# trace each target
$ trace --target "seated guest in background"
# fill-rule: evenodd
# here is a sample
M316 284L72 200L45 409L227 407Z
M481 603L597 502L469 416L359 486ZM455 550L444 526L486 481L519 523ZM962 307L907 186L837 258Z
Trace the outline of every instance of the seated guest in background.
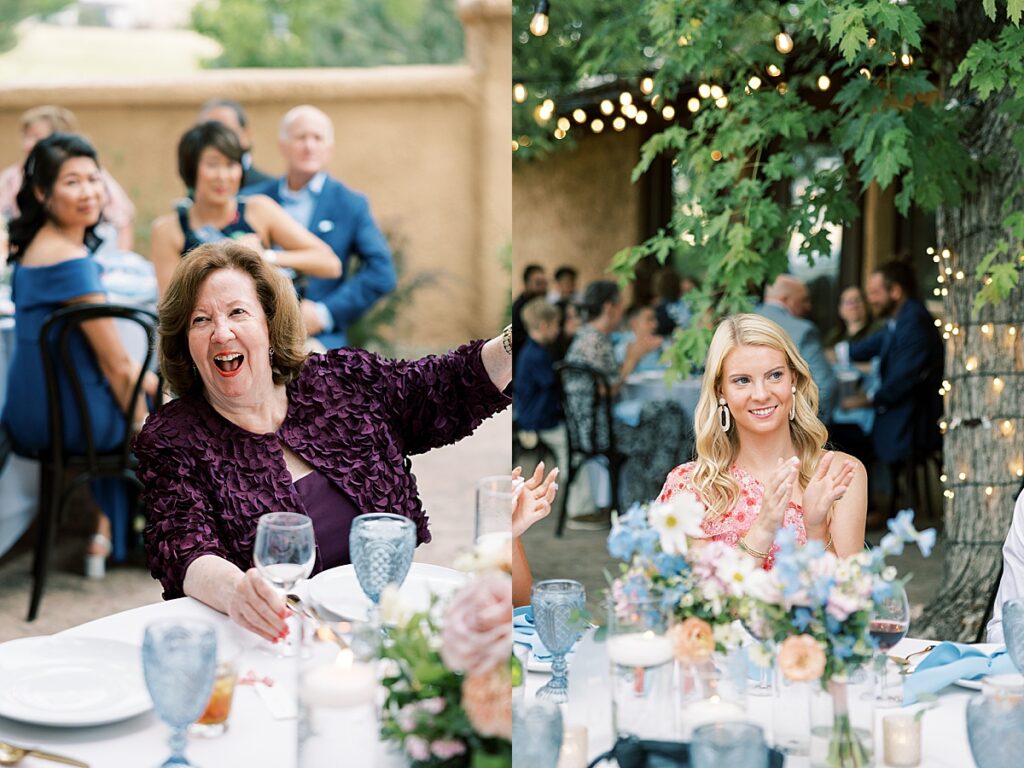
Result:
M755 309L755 313L766 317L784 329L792 339L800 355L809 367L810 374L817 387L819 407L818 416L823 421L828 421L838 401L838 380L832 367L825 356L817 327L804 317L811 309L808 290L802 281L788 274L781 274L764 291L764 302Z
M523 345L515 362L514 373L515 410L517 427L520 432L520 441L528 447L538 438L554 451L559 466L567 466L567 445L558 383L547 347L556 339L558 332L558 310L541 296L536 296L523 307L522 318L529 337Z
M655 309L657 324L655 334L664 337L670 337L677 327L687 328L692 320L692 311L688 303L683 297L683 285L684 281L673 268L667 267L658 272L655 278L655 288L658 299ZM692 284L692 279L685 279Z
M537 264L528 264L523 271L523 289L520 295L514 300L511 311L511 320L513 339L513 355L516 356L528 337L521 315L523 306L531 299L538 296L545 297L547 290L547 278L543 267Z
M272 177L256 168L253 163L251 133L247 116L239 101L225 98L214 98L204 103L197 117L196 124L211 121L217 121L229 128L237 137L242 151L240 160L243 171L241 188L269 181Z
M547 295L547 300L553 304L563 306L567 303L578 301L577 288L578 271L574 268L566 265L558 267L554 273L554 285Z
M883 324L873 319L867 305L863 292L859 286L850 286L841 291L838 311L839 323L826 338L825 346L830 348L843 341L858 341L880 330Z
M621 366L629 356L629 346L638 344L641 349L648 350L638 359L634 368L634 372L665 371L669 366L661 360L664 346L664 338L655 334L657 323L654 308L634 304L628 308L625 315L626 331L621 334L614 348L615 359Z
M133 222L135 213L134 206L122 188L105 169L100 169L105 195L101 229L115 230L95 233L98 237L118 249L131 251L134 240ZM21 146L23 155L26 159L36 142L57 132L66 133L78 133L77 120L71 111L57 106L40 106L28 110L20 116ZM22 185L24 160L4 169L0 174L0 217L9 221L19 213L16 197Z
M600 511L584 519L572 516L568 522L571 527L607 526L607 515L600 512L616 505L649 500L658 490L666 473L681 459L688 442L688 420L680 405L670 401L619 401L615 403L613 424L608 424L602 409L593 407L594 394L590 380L581 375L571 375L564 383L566 418L579 425L579 446L582 450L598 452L607 450L613 433L618 451L628 457L622 491L623 499L611 499L607 474L588 462L593 498ZM583 300L587 321L577 333L565 358L565 362L584 364L602 374L610 387L607 397L617 398L624 381L644 355L661 345L652 335L629 346L623 363L616 362L610 335L621 321L624 309L620 288L615 282L600 280L587 285ZM597 445L589 445L591 433L596 435Z
M10 258L14 265L12 287L18 340L11 360L2 420L18 453L33 455L50 448L49 417L42 355L57 357L56 339L51 348L41 349L38 338L43 324L52 312L69 305L107 301L100 279L101 269L90 251L98 244L93 234L105 202L105 183L95 151L80 135L54 133L36 143L29 153L23 183L17 197L19 215L10 223ZM94 440L99 451L116 450L124 441L124 424L120 414L133 407L136 422L146 419L145 403L131 403L132 393L142 366L126 352L113 319L97 319L81 325L83 333L70 336L70 351L85 391ZM120 479L104 479L91 482L92 492L102 511L97 513L97 527L86 557L86 575L103 577L106 557L112 552L119 561L126 555L129 506L128 489ZM86 452L83 427L68 382L62 383L65 446L72 454ZM143 384L148 395L156 395L157 376L147 373Z
M349 529L355 515L387 511L410 518L416 525L418 542L430 541L430 531L406 457L460 440L511 401L503 392L512 376L508 337L473 342L443 356L394 362L360 350L342 349L307 356L299 304L289 281L250 248L231 242L202 245L180 263L159 307L159 360L167 385L179 397L152 415L134 445L150 516L144 535L150 569L163 586L166 600L187 594L230 616L238 624L270 640L285 632L285 600L251 567L258 518L269 511L296 511L310 516L318 549L316 570L349 563Z
M513 605L517 607L530 604L532 584L532 576L521 538L532 525L544 518L550 513L558 488L556 481L559 471L557 467L544 476L544 463L540 461L531 477L522 479L522 467L516 467L512 474L516 486L514 492L515 499L512 516L512 532L514 539L512 567L513 589Z
M916 298L916 280L912 268L903 262L891 261L878 268L868 278L868 297L877 316L885 321L884 329L860 341L849 343L848 352L850 360L865 361L880 356L879 385L871 394L871 402L875 412L872 440L877 457L895 473L904 462L941 449L941 435L937 424L943 413L942 397L939 393L943 372L943 344L928 309ZM837 345L837 356L843 350Z
M1005 643L1002 621L1002 608L1007 601L1024 598L1024 491L1024 485L1018 492L1009 531L1003 546L1003 568L992 610L992 616L986 627L986 643Z
M337 279L341 274L341 264L327 245L296 222L275 202L263 195L240 197L238 193L242 175L241 148L234 133L218 122L211 121L194 126L183 135L178 145L178 169L183 182L192 192L192 201L179 204L175 212L158 218L152 225L151 252L161 295L165 292L181 258L203 243L232 239L244 243L263 255L270 263L315 277ZM276 245L283 250L268 250Z
M824 450L828 434L818 415L818 388L790 336L777 324L759 315L743 314L725 318L716 330L708 350L701 391L695 417L697 460L675 468L667 477L659 501L667 501L682 492L692 493L707 507L702 527L708 537L740 548L768 568L773 564L776 535L781 527L794 528L799 544L815 538L842 557L859 552L864 546L867 482L864 466L851 456Z
M561 266L554 272L555 287L547 293L547 300L558 308L559 314L559 334L557 338L549 347L554 359L558 361L563 359L577 327L579 322L574 322L569 314L576 314L575 304L578 300L577 291L577 270L569 266Z
M315 107L304 105L292 109L282 118L279 135L279 148L286 163L286 176L249 187L246 194L263 194L280 204L293 219L329 245L342 265L342 275L335 279L310 278L305 282L301 308L307 330L329 349L348 345L347 330L380 298L396 288L396 275L388 244L373 218L366 198L348 188L327 174L326 168L334 146L334 127L325 113ZM358 270L354 270L353 255L358 259Z

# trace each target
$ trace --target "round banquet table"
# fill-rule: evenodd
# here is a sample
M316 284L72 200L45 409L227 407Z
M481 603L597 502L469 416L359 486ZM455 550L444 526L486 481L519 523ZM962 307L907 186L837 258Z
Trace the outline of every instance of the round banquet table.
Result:
M168 746L169 729L152 709L142 714L115 723L86 727L51 727L30 724L0 717L0 740L23 746L31 746L84 761L92 768L135 768L160 765L170 754ZM251 672L258 678L272 677L279 702L290 701L294 709L299 661L295 658L280 658L262 649L270 645L234 624L225 616L192 598L186 597L117 613L58 633L58 637L117 640L139 646L139 663L145 627L152 622L171 619L201 619L217 628L219 642L227 641L240 650L237 662L240 678ZM294 715L276 720L255 685L237 685L226 734L212 739L189 737L186 754L196 765L208 768L243 766L254 768L291 768L297 764L297 721ZM370 747L345 756L345 761L361 768L400 768L408 763L366 731L366 720L353 715L354 731L361 731L353 738ZM21 764L25 768L39 768L55 764L30 757ZM302 583L295 591L308 598L308 584ZM302 768L334 768L330 766L310 765Z
M593 631L588 631L579 642L569 660L569 702L563 709L564 723L568 726L586 726L588 739L588 762L610 749L614 742L611 720L611 700L606 643L594 641ZM938 693L937 705L925 713L922 722L922 768L967 768L975 765L968 743L965 715L966 704L977 692L954 686L949 686ZM747 720L760 724L770 745L772 736L772 696L747 696ZM901 711L897 708L875 708L875 767L884 768L882 749L882 716ZM928 640L905 638L890 651L891 655L906 656L931 644ZM536 691L549 680L549 674L531 671L527 677L525 696L532 701ZM810 762L808 757L787 756L784 768L809 768ZM615 762L604 762L597 768L614 768Z

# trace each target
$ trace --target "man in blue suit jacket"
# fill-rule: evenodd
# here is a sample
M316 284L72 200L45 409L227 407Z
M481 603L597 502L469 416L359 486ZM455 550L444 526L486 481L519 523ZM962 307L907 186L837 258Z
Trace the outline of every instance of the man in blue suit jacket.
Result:
M943 412L942 398L939 394L943 371L943 346L933 319L925 307L916 297L916 282L912 268L904 263L894 261L883 265L870 275L867 285L868 298L877 316L887 319L886 328L849 346L850 358L859 362L880 356L880 386L871 399L876 413L872 437L878 458L886 464L895 465L917 456L941 448L941 437L937 424Z
M326 114L312 106L304 105L292 109L282 119L279 134L279 148L286 162L286 176L246 188L247 194L265 194L281 204L289 214L328 244L343 263L342 277L335 279L309 278L302 301L302 313L308 332L329 348L346 346L348 327L357 320L382 296L394 290L396 283L396 274L387 242L371 215L367 200L328 175L325 170L333 148L333 126ZM358 255L360 268L353 273L350 256Z

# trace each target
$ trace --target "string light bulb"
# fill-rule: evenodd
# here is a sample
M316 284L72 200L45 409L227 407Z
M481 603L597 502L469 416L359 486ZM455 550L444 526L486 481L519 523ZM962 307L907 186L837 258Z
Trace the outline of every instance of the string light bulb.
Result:
M526 87L523 83L515 83L513 87L513 98L516 103L522 103L526 100L528 93Z
M650 94L653 90L654 82L652 77L647 76L642 78L640 84L640 89L642 93L646 94Z
M716 106L720 109L725 109L728 105L728 97L723 95L715 101Z
M711 95L711 87L706 83L701 83L698 88L698 93L701 98L709 98Z
M633 99L632 94L627 91L623 91L625 92L620 93L619 100L620 105L624 107L633 104Z
M1008 419L1001 421L1000 430L1001 434L1005 437L1009 437L1013 435L1015 431L1014 423Z
M773 77L779 77L781 74L781 69L774 64L769 64L766 69L768 74Z
M759 89L762 83L761 79L755 75L750 78L748 82L748 86L751 90L755 90Z
M691 97L687 102L687 106L688 110L692 113L696 113L700 108L700 100L695 97Z
M718 85L712 85L710 88L710 97L716 100L720 99L724 94L723 89Z
M993 389L996 394L1001 394L1005 386L1005 382L1001 378L997 376L992 379L992 385Z
M612 122L612 126L615 131L619 132L623 131L626 125L625 117L620 116L616 116Z
M557 128L562 131L565 132L569 131L571 127L571 124L569 119L563 116L558 119L557 124Z
M606 99L602 100L599 107L602 114L609 116L613 113L614 109L614 104L610 100Z
M648 116L647 112L643 110L639 110L635 116L635 120L638 125L644 125L648 120Z
M965 363L965 368L968 372L972 372L977 369L978 365L978 358L975 356L969 356Z
M662 111L662 116L666 121L670 121L674 119L675 115L675 108L671 105L666 105Z
M596 135L602 132L604 128L604 122L599 118L595 118L591 123L590 128Z
M578 108L573 111L573 118L577 123L582 124L586 123L587 117L586 113L582 108Z
M828 91L831 85L831 81L828 76L823 74L818 77L817 82L817 86L820 91Z
M784 31L780 31L775 37L775 46L778 52L784 55L789 54L793 49L793 41L790 35Z
M536 7L535 13L531 20L529 27L531 33L536 37L542 37L547 34L550 24L549 16L550 4L549 0L539 0Z

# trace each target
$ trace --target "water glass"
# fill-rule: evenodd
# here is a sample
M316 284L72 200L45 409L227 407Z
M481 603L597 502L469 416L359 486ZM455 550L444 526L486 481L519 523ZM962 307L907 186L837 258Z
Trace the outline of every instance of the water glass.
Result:
M706 724L695 729L690 746L691 765L695 768L719 768L724 765L733 768L768 768L768 753L762 729L757 724L741 722L727 722Z
M235 660L226 659L218 662L216 669L214 684L207 705L198 720L190 726L188 733L205 738L222 736L227 731L227 721L229 717L232 704L234 691L238 677L238 672Z
M671 610L665 608L657 598L642 600L611 600L608 605L607 648L611 669L613 728L618 737L633 736L643 739L672 739L675 725L672 718L674 657L672 643L667 633L672 621Z
M555 702L539 701L529 705L517 703L513 706L513 768L557 768L563 739L563 720L560 707Z
M372 513L357 516L353 521L350 536L350 551L357 578L364 593L374 603L371 618L375 624L380 596L385 587L390 584L401 586L411 565L416 543L416 527L410 519L398 515L385 513Z
M481 537L493 535L510 536L512 528L513 496L513 483L511 475L482 477L476 485L476 500L474 541L478 541Z
M1017 598L1004 603L1002 607L1002 618L1004 637L1008 652L1019 673L1024 674L1024 598Z
M267 579L276 590L283 594L292 590L299 581L308 577L314 566L316 555L314 532L311 519L306 515L290 512L275 512L262 515L258 522L253 555L254 563L263 577ZM294 656L298 651L302 630L301 617L295 616L288 619L289 633L279 647L278 656Z
M1024 688L1018 675L1002 675L984 678L982 682L982 693L971 700L967 706L967 730L972 755L979 768L1015 768L1020 765L1024 749Z
M574 645L586 624L583 614L585 607L585 591L583 585L577 581L556 579L537 582L531 590L531 603L537 635L552 656L552 679L535 694L538 699L564 703L568 700L567 668L565 656Z
M213 627L202 621L171 621L156 622L146 627L142 651L145 682L159 717L171 727L172 733L169 742L172 755L162 764L162 768L173 766L192 766L184 755L187 727L200 717L208 701L213 687L217 662L217 636Z

